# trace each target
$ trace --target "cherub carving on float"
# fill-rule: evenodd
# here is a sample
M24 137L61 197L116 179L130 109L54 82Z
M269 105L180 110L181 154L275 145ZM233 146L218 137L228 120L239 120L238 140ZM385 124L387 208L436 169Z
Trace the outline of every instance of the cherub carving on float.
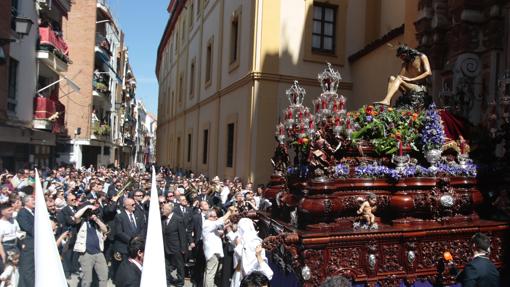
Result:
M388 84L387 93L384 99L376 103L390 106L393 97L399 89L402 93L402 96L397 100L396 107L402 106L414 110L420 110L426 107L426 102L427 89L425 85L425 79L432 75L428 57L422 53L405 45L401 44L397 48L396 56L400 58L403 62L399 74L396 76L390 76Z
M330 172L329 169L331 160L334 154L340 147L342 143L339 143L337 147L333 148L329 142L323 137L323 132L321 128L315 132L315 135L310 147L309 160L310 165L313 171L313 174L316 178L320 178L325 176L329 176Z
M358 198L361 204L356 213L361 216L358 221L354 223L354 229L369 229L373 230L378 229L378 225L375 221L376 218L374 214L377 208L377 196L373 193L369 193L366 199Z

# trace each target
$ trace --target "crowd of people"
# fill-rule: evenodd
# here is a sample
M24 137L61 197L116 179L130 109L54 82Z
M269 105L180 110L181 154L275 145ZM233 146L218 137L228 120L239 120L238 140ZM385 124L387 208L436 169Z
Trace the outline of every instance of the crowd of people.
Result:
M262 196L264 186L260 185L255 188L251 182L244 183L238 178L221 181L217 176L210 180L204 175L196 176L192 173L175 173L165 168L159 168L156 177L157 192L161 218L167 285L172 286L184 286L185 278L189 278L193 286L252 287L268 286L273 274L253 220L254 211L269 209L272 203ZM53 170L47 169L40 170L40 179L47 208L66 278L70 286L92 286L107 287L110 280L116 287L139 286L143 267L152 177L149 172L134 169L88 168L76 169L69 167L61 167ZM22 169L15 172L4 171L0 176L0 287L34 286L35 277L34 254L35 170ZM464 286L498 286L499 278L498 271L489 259L490 241L488 236L477 233L472 237L473 259L465 267L463 272L452 269ZM351 281L338 275L324 281L321 286L351 286Z
M109 279L117 286L139 286L143 265L152 178L149 172L136 169L115 169L100 167L96 169L92 167L86 168L61 167L53 170L43 169L39 171L45 199L65 273L69 286L107 286ZM254 223L249 214L257 210L270 208L271 203L262 197L263 186L254 187L252 183L244 183L238 178L221 181L217 176L210 180L204 175L196 176L192 173L175 173L165 168L158 168L156 180L161 219L167 283L172 286L184 286L185 278L189 278L193 286L258 286L248 282L269 282L273 274L262 246L262 240L257 234ZM14 172L4 171L0 176L0 275L0 286L34 286L35 275L34 256L34 202L35 170L23 169Z

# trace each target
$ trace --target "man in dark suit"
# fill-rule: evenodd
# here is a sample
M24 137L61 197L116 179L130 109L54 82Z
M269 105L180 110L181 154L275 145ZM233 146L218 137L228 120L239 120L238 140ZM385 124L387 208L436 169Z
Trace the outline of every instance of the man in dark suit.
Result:
M34 211L35 203L32 195L28 195L23 198L24 207L19 212L16 219L19 225L21 230L26 232L26 236L23 241L19 265L20 276L19 281L19 286L23 287L28 286L33 287L35 283L34 243Z
M166 195L168 192L168 187L166 185L166 181L165 179L161 179L158 183L158 187L157 188L159 197L160 196L166 196Z
M110 184L108 188L107 195L108 198L111 198L117 195L122 188L122 184L119 179L118 181L117 179L114 184Z
M192 231L191 229L192 209L188 206L188 202L185 195L181 195L179 199L179 204L177 205L173 205L175 206L174 211L175 214L183 218L186 230L188 243L192 241L191 235Z
M71 234L68 245L68 248L66 248L62 251L63 263L63 267L65 274L66 278L70 278L71 274L79 272L78 254L76 254L73 250L76 239L76 235L78 231L79 226L76 222L74 218L75 213L78 209L77 204L78 206L77 197L72 193L68 193L66 197L67 205L61 210L57 214L57 220L62 227L62 231L69 231Z
M129 197L124 200L124 210L115 217L114 230L114 257L117 263L115 265L119 262L127 259L129 241L136 236L144 236L146 229L145 222L142 216L135 213L135 201ZM113 272L116 272L117 267L113 267Z
M187 250L186 233L183 219L173 212L174 207L172 203L167 203L162 206L162 214L164 217L162 224L163 237L165 256L167 283L179 287L184 286L184 255ZM177 279L170 275L175 268L177 271Z
M145 197L145 195L144 191L140 190L136 190L133 194L133 198L135 202L135 211L134 211L139 217L143 217L145 221L146 222L147 222L148 214L148 206L145 205L149 202L148 201L149 197Z
M202 183L199 183L198 186L198 190L199 194L195 197L194 201L198 200L199 201L207 201L207 202L211 207L213 204L213 197L210 193L209 195L209 189L203 186Z
M187 217L191 217L191 209L188 204L188 202L186 198L186 196L182 195L179 198L179 203L176 207L174 211L177 214L182 217L189 216Z
M461 282L463 287L496 287L500 286L499 273L494 264L490 260L489 256L490 250L490 240L487 235L480 233L476 233L471 239L474 256L472 260L465 265L464 269L457 277L457 281Z
M105 240L104 252L107 263L111 263L113 258L113 254L114 250L113 249L115 240L114 235L115 219L117 214L121 212L121 202L117 202L121 199L119 195L115 194L114 196L106 200L103 206L102 210L103 222L108 226L110 231L107 235L107 237ZM110 272L112 272L112 266L113 265L109 264L110 268Z
M117 271L115 280L116 284L116 287L140 287L141 273L143 264L145 243L144 239L139 237L134 237L129 243L128 247L129 259L122 262L119 267Z
M187 247L187 251L184 255L184 260L186 266L189 261L191 254L190 255L191 247L191 243L193 242L192 233L192 228L191 224L192 220L192 208L189 207L187 199L185 195L181 195L179 198L179 204L175 205L174 212L177 215L183 218L184 223L185 227ZM189 270L185 270L187 275L189 272Z
M199 287L203 286L203 280L205 268L205 260L203 248L202 233L202 225L206 218L206 214L209 210L209 205L207 201L200 201L199 204L199 209L193 212L191 219L191 223L192 239L190 245L192 252L192 257L195 261L195 265L192 271L191 280L194 285Z

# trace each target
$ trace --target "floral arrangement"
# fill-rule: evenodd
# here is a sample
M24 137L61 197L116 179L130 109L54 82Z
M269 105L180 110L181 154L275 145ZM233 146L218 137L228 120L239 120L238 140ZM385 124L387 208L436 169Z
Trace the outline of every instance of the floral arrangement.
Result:
M299 137L290 143L291 145L298 146L303 146L305 147L309 145L309 138L305 136L306 137Z
M335 166L335 170L334 175L338 178L344 178L348 176L349 176L350 170L350 169L349 165L345 164L339 164Z
M471 162L467 163L465 167L463 167L459 165L442 163L438 165L438 173L440 173L452 176L459 176L476 177L478 168L477 165L476 165Z
M304 178L308 177L309 173L309 167L306 165L300 165L296 167L288 167L287 170L287 174L290 175L302 178Z
M378 106L378 111L375 106L368 105L353 113L352 117L355 122L355 126L356 130L352 134L353 143L356 144L361 140L369 141L374 147L376 152L380 154L394 154L399 150L399 146L410 147L414 150L418 150L415 144L419 136L419 131L422 126L423 114L407 110L394 109L390 107Z
M360 165L355 167L355 176L359 178L383 178L388 177L392 178L394 177L398 177L398 172L394 169L392 169L386 166L375 164L366 164Z
M441 149L445 142L445 136L439 113L437 112L435 104L432 103L426 111L425 118L423 121L423 127L420 133L420 142L422 146L422 151L429 151L435 149Z
M464 167L457 164L442 163L438 165L438 168L435 172L428 168L418 165L408 165L400 172L392 168L375 163L373 164L366 164L355 167L355 176L359 178L388 178L392 180L397 181L402 178L415 177L432 177L441 174L448 176L459 176L476 177L477 173L477 167L474 163L469 163Z

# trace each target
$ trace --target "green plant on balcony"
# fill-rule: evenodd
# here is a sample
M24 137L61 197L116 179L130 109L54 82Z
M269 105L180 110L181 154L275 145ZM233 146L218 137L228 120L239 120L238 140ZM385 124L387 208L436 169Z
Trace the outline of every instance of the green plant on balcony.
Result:
M105 136L109 135L111 131L111 127L107 124L100 124L99 122L95 122L92 127L92 131L94 135L101 136Z
M108 91L108 86L105 84L101 82L97 81L93 81L93 86L96 91L100 92L104 92Z

